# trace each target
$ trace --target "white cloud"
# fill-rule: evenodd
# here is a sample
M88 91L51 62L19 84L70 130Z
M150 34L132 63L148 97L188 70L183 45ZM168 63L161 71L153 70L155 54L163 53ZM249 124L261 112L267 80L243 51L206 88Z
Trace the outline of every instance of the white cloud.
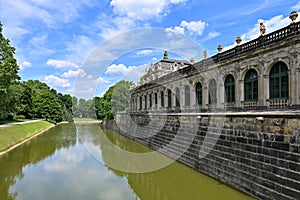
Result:
M23 61L21 65L20 64L20 69L23 70L23 69L31 67L33 65L31 63L27 61Z
M256 25L246 33L242 35L242 39L248 41L257 38L260 34L260 22L263 22L266 28L266 32L267 34L277 30L286 26L290 24L291 20L290 21L289 17L284 17L283 15L279 15L267 20L259 19Z
M67 52L71 52L66 56L67 59L77 63L81 63L95 47L96 45L96 39L95 39L86 35L74 35L72 41L70 41L65 43Z
M192 21L188 22L184 20L183 20L179 26L171 27L165 29L169 36L172 36L172 32L176 32L181 34L185 34L186 33L190 35L195 35L200 36L202 35L204 31L206 26L208 25L207 23L200 20L198 21Z
M258 38L260 35L260 22L263 22L266 28L266 34L273 32L290 24L291 22L292 21L288 18L290 17L285 17L282 15L277 15L279 16L275 16L268 20L259 19L252 29L251 27L251 29L248 32L241 35L242 41L241 45L242 44L251 40ZM234 44L227 46L223 48L223 51L225 51L232 48L236 46L235 42Z
M67 88L71 86L70 82L68 81L70 80L60 78L56 76L52 75L49 75L45 77L44 80L44 81L52 87L56 88L57 87Z
M140 25L144 25L139 22L135 19L126 17L127 16L109 16L105 14L101 13L92 24L86 25L84 27L86 30L86 32L95 32L95 30L100 30L100 35L98 31L96 34L97 35L106 40L122 32L130 30L136 28Z
M113 6L113 12L118 15L124 16L135 19L141 20L145 20L153 18L158 17L163 14L165 16L168 11L168 9L170 6L186 2L186 0L153 0L149 1L133 0L111 0L110 5L112 8Z
M128 70L128 69L124 64L120 64L116 65L117 64L113 64L109 66L106 71L105 74L125 74Z
M68 61L62 60L49 59L46 64L49 66L52 66L58 69L64 69L73 68L78 69L78 65L77 65L74 63Z
M221 33L217 32L213 31L215 32L211 32L201 41L205 41L210 40L217 37L221 35Z
M71 78L79 76L83 77L87 75L86 74L84 70L83 69L79 69L77 70L70 70L66 72L63 73L62 77L65 78Z
M136 81L145 73L145 69L149 66L146 64L138 66L131 66L127 67L126 65L122 64L117 64L119 65L113 64L109 66L106 71L105 74L110 75L117 75L122 76L122 79L132 81Z
M300 8L300 0L296 5L292 7L292 9L299 10Z
M110 81L103 78L104 77L98 77L100 78L96 79L96 81L98 84L101 83L110 83Z
M202 35L204 30L207 25L206 23L200 20L198 21L192 21L188 22L184 21L181 22L180 26L184 28L188 31L193 34L198 34L196 35L200 36Z
M153 50L147 49L139 51L137 53L138 56L145 56L153 53Z
M167 32L168 36L172 37L172 35L175 31L175 33L184 34L185 33L185 29L182 27L176 26L172 28L167 28L166 27L165 32Z
M23 21L28 19L40 21L50 27L55 27L59 23L68 23L75 20L79 17L79 11L85 6L91 6L92 4L90 0L84 1L80 1L66 0L62 1L58 0L26 0L28 1L20 0L15 0L13 1L1 1L1 7L6 9L1 9L2 16L6 16L10 17L14 21ZM11 15L11 13L15 13L16 9L19 13L15 15Z

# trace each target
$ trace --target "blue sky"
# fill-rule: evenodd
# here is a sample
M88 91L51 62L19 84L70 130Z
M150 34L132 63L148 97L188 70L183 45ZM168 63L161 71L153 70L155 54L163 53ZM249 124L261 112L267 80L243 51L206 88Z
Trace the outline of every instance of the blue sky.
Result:
M202 52L205 48L210 56L216 54L218 44L222 44L225 50L233 46L236 36L242 36L244 42L258 37L259 33L258 25L261 21L265 23L268 32L278 29L290 23L289 15L292 9L300 11L300 0L256 0L244 1L228 0L224 1L216 0L153 0L149 1L135 0L16 0L12 1L0 0L0 20L3 24L4 35L11 40L11 44L17 49L16 57L21 68L19 73L22 80L37 79L46 83L62 93L69 93L87 98L102 95L107 88L119 80L124 79L136 81L144 71L152 62L156 62L162 58L164 49L171 51L169 56L188 60L193 56L197 62L201 59ZM190 39L198 45L193 51L185 50L183 54L175 50L184 46L172 31L183 34L188 44ZM140 34L147 29L147 36ZM158 41L165 45L159 45L153 41ZM160 34L166 32L166 37ZM151 36L148 31L153 32Z

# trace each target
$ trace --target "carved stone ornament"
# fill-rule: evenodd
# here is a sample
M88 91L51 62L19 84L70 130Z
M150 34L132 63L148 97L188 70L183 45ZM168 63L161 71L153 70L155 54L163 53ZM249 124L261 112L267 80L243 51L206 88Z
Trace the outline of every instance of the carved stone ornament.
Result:
M218 49L219 53L221 52L223 48L222 45L218 45L217 51Z
M292 23L295 23L296 19L297 19L298 15L297 11L293 10L290 15L289 17L292 21Z
M237 46L238 44L239 46L242 41L241 35L240 37L239 35L236 39Z
M261 36L264 36L266 32L266 29L264 24L262 23L264 22L260 22L260 32Z

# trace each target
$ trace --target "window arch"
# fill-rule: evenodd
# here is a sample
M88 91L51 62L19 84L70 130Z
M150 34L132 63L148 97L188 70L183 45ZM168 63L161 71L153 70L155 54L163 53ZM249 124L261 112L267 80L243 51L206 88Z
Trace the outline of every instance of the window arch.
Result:
M164 93L165 92L161 91L161 107L162 107L166 106L164 104Z
M172 93L170 89L169 88L167 92L168 100L168 108L171 108L172 106Z
M190 106L190 90L189 86L185 86L185 90L184 88L185 94L185 106Z
M224 87L225 85L225 98L226 102L233 103L231 102L235 102L235 81L233 75L231 75L231 74L227 76L225 80Z
M216 104L217 102L217 85L215 80L214 79L210 81L209 86L209 104Z
M202 105L202 84L199 82L197 83L195 88L197 89L195 91L196 95L196 104L198 105Z
M245 101L257 101L258 99L258 76L256 70L252 69L250 69L246 74L245 76L244 83Z
M179 88L176 88L175 92L176 100L175 106L178 107L180 107L180 92Z
M289 96L288 92L289 88L288 79L288 67L282 62L277 62L271 69L269 79L269 85L270 85L269 89L270 95L270 99L287 99Z

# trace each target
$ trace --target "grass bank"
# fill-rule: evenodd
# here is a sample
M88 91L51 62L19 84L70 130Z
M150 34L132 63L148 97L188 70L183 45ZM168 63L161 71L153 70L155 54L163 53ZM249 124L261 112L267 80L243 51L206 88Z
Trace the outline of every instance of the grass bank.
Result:
M5 127L0 127L0 152L5 150L27 139L45 129L53 125L49 122L45 121L38 121L40 122L36 122L25 124L16 125Z

